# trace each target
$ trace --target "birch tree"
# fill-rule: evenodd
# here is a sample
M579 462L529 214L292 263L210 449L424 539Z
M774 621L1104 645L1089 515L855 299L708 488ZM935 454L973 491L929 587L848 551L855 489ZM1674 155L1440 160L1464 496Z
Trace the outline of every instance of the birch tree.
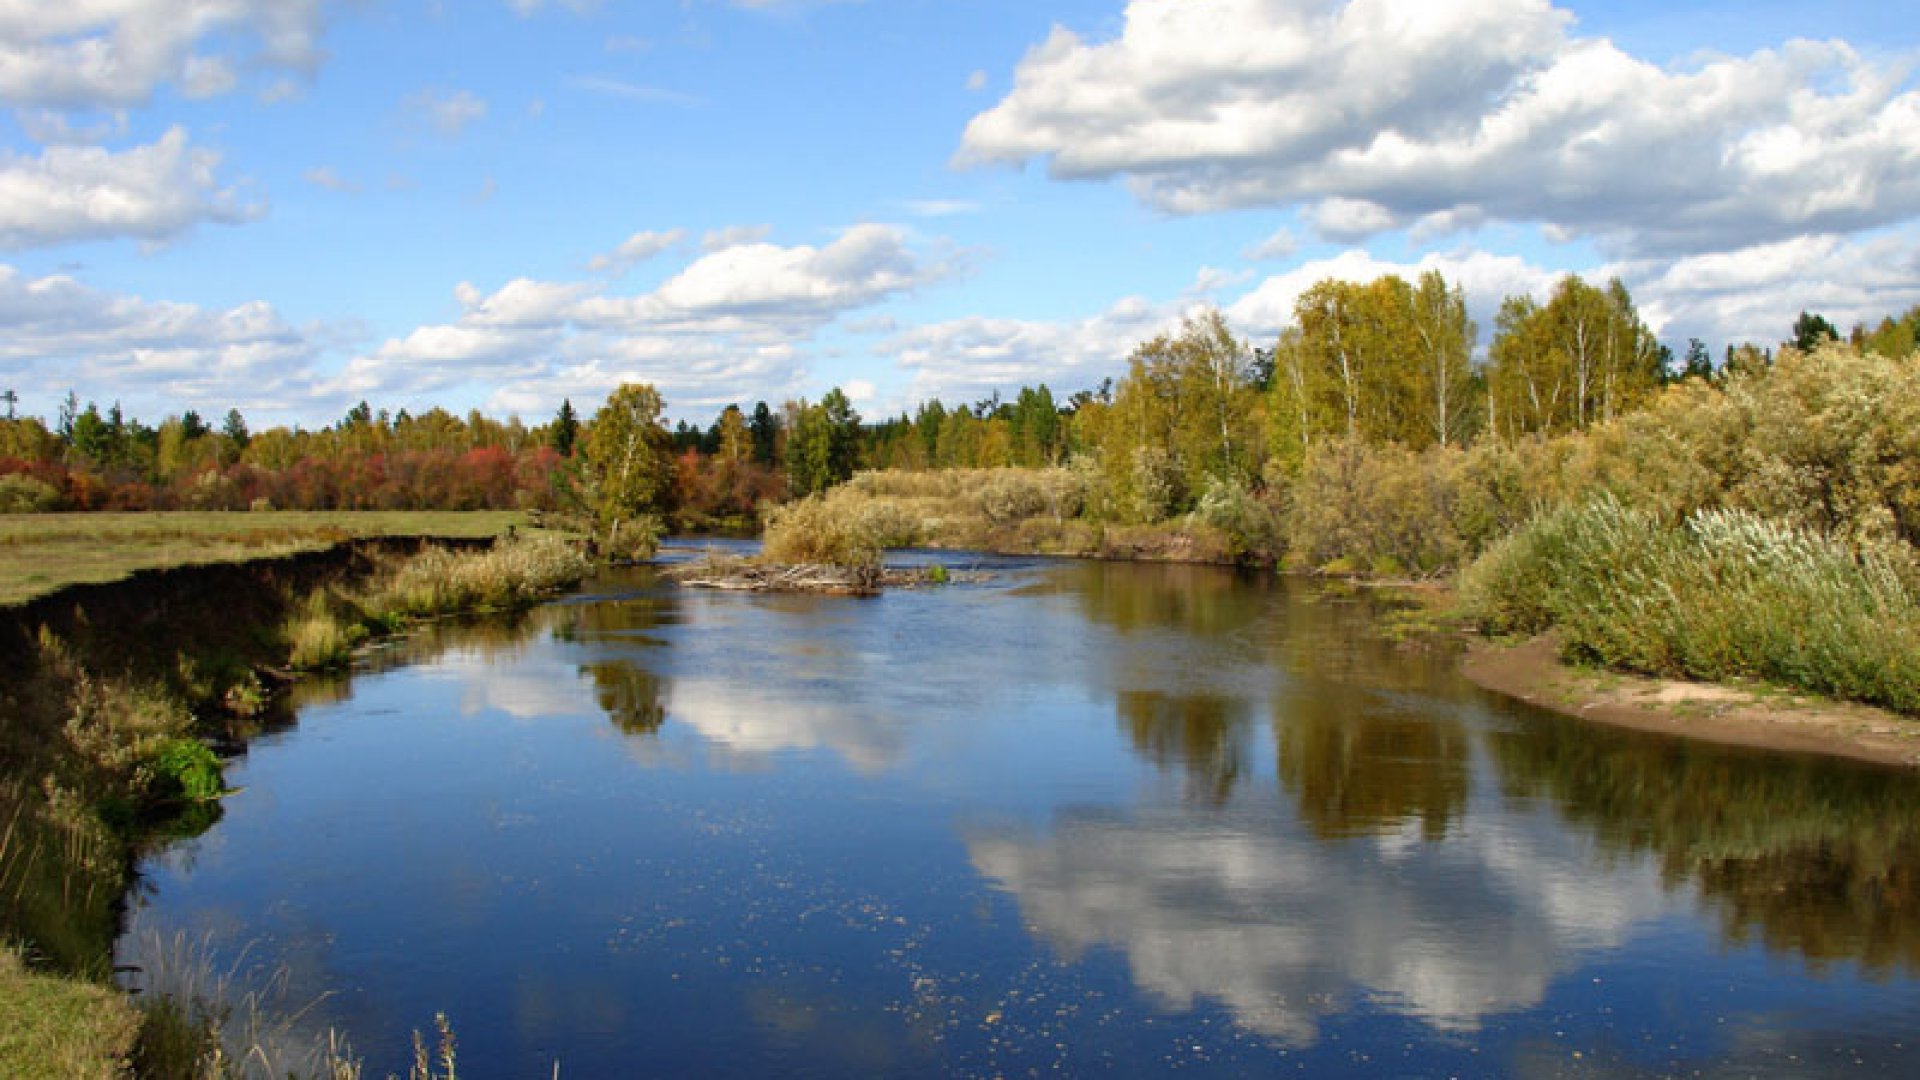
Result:
M668 435L659 420L664 404L653 386L645 384L624 384L614 391L590 423L584 442L584 476L587 501L602 532L603 546L618 554L649 554L660 530L657 515L673 473L667 449Z

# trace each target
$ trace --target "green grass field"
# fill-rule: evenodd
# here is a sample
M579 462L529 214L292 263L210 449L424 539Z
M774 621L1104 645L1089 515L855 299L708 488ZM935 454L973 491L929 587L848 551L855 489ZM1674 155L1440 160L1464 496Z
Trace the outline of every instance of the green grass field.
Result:
M518 512L286 512L204 512L82 513L0 515L0 606L18 605L71 585L117 581L141 570L242 561L324 549L347 540L388 536L466 538L497 536L527 520Z

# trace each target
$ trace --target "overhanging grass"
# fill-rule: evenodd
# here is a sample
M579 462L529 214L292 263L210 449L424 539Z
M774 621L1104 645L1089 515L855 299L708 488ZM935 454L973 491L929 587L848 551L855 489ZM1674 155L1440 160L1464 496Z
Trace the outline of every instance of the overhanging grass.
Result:
M526 521L523 513L499 511L451 512L286 512L21 513L0 516L0 606L17 605L72 585L118 581L142 570L249 560L326 549L346 540L394 536L454 539L495 537Z
M1920 715L1920 573L1910 551L1866 548L1734 510L1691 514L1678 527L1607 499L1544 515L1493 547L1462 576L1465 609L1489 632L1530 634L1557 627L1569 656L1646 674L1713 680L1751 678Z
M310 594L281 629L291 667L297 670L316 670L344 665L354 647L371 637L398 630L411 621L451 614L522 608L582 581L594 565L579 545L557 534L530 532L505 540L482 552L430 549L397 562L361 589L345 590L326 589Z

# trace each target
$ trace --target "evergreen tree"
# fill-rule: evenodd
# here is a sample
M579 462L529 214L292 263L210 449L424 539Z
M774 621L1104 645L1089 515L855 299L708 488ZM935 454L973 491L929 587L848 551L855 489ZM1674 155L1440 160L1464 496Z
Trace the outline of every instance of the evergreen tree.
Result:
M804 495L822 491L851 477L857 463L860 438L860 418L843 392L834 387L815 405L800 404L787 447L787 470L790 483L797 494Z
M1681 379L1711 379L1713 370L1710 354L1704 342L1698 338L1690 338L1688 348L1680 374Z
M579 425L577 415L568 397L564 399L556 415L550 431L550 444L554 450L563 457L572 457L578 436Z
M748 425L752 441L752 457L756 463L770 467L774 466L777 459L779 423L765 400L757 402Z
M1827 319L1820 315L1802 311L1794 323L1792 333L1792 342L1796 349L1804 353L1811 352L1822 345L1840 340L1838 332Z

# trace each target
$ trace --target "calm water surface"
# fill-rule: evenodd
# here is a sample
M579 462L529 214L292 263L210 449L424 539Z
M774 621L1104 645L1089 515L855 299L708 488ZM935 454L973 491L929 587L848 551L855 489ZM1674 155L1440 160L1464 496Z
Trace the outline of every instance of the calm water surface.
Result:
M641 569L610 576L517 622L452 629L408 644L386 663L315 691L291 728L260 737L228 773L242 787L212 831L149 859L130 911L123 960L176 932L285 971L301 1000L331 991L308 1021L349 1029L373 1076L404 1071L410 1032L444 1010L457 1028L465 1076L697 1075L1158 1074L1359 1076L1920 1075L1920 782L1908 775L1816 760L1733 751L1584 726L1501 700L1464 684L1445 653L1390 641L1374 597L1206 568L990 560L990 581L863 600L677 592Z

